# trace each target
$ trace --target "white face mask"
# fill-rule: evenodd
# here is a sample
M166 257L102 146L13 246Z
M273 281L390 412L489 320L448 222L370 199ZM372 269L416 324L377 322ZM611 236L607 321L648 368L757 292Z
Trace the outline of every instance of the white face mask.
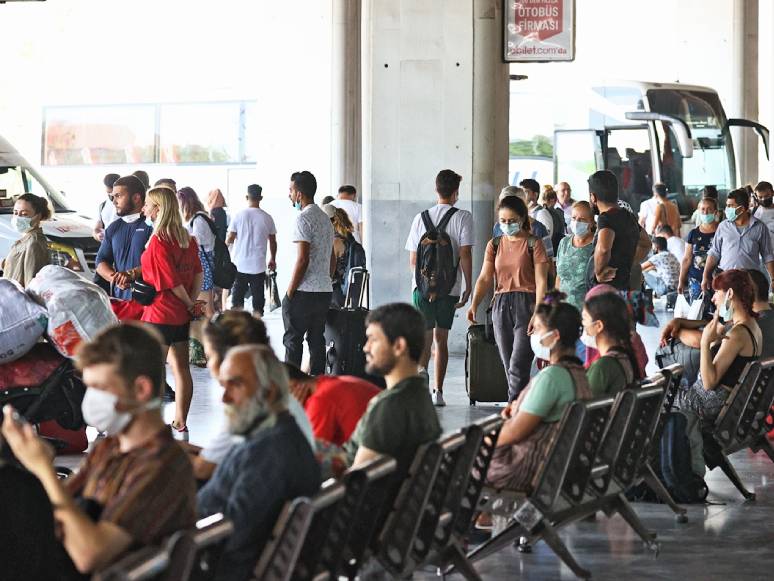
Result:
M23 216L13 215L11 219L11 225L13 229L20 233L25 233L31 229L31 218Z
M597 347L596 340L596 336L592 336L588 334L584 331L580 338L582 343L588 347L596 349Z
M127 223L132 223L136 221L140 218L141 214L142 213L137 213L129 215L120 217Z
M100 431L105 433L109 436L116 435L122 432L130 422L133 414L160 406L160 400L155 399L131 411L120 412L115 409L119 400L118 396L107 391L91 387L87 387L82 404L82 411L85 422Z
M546 360L550 360L551 347L543 345L542 341L550 335L554 333L554 331L549 331L541 336L534 334L530 336L530 344L535 357Z

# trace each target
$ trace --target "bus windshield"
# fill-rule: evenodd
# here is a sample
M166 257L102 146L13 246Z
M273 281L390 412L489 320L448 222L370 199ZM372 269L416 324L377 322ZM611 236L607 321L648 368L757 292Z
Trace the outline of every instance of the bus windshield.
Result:
M32 193L39 196L48 197L55 212L59 213L72 211L65 206L62 197L46 183L40 177L32 168L19 165L12 166L0 165L0 214L9 214L13 212L13 208L16 198L25 193Z
M711 92L667 89L650 89L646 94L652 111L679 118L686 122L691 132L694 150L692 158L683 158L680 154L675 136L665 123L656 123L656 130L662 180L671 192L695 199L699 197L703 186L715 185L720 193L726 193L735 186L735 169L733 153L729 134L724 129L727 121L717 94Z

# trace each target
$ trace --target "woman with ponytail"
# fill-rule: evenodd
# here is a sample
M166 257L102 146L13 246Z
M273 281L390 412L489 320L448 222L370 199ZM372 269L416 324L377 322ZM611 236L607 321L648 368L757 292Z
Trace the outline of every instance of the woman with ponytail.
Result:
M587 373L590 388L594 397L613 396L635 382L643 378L644 374L637 359L631 342L632 322L626 302L616 293L605 293L588 299L583 308L582 319L584 332L581 338L583 343L598 350L601 357L589 366Z
M505 421L498 438L496 450L489 468L487 479L489 484L497 488L519 491L527 491L551 442L567 404L579 399L588 399L592 396L582 362L576 356L576 345L581 333L581 315L575 307L564 301L565 295L556 291L546 293L543 303L538 305L535 313L531 338L532 349L538 357L548 360L551 364L539 372L519 395L518 399L507 406L502 413Z

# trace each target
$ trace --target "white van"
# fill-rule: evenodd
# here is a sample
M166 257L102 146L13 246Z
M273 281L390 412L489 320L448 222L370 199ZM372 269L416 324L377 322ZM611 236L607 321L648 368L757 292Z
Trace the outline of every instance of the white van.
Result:
M8 141L0 137L0 258L4 258L8 253L13 243L21 237L11 226L11 218L15 200L19 195L29 192L49 199L54 210L54 217L42 224L43 230L49 241L49 248L51 263L69 268L90 280L94 278L95 262L99 244L92 236L93 222L69 209L63 195L53 188L19 153Z

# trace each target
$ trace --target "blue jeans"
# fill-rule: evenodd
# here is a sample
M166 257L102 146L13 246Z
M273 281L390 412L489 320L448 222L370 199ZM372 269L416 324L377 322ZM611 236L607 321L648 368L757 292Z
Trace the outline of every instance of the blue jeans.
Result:
M652 289L656 295L661 296L665 295L668 291L666 285L662 279L653 271L649 271L647 272L643 272L643 275L646 285Z

